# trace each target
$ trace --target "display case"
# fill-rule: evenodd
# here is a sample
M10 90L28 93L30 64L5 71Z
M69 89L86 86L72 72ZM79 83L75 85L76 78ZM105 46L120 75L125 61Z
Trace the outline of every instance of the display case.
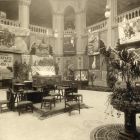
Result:
M88 81L89 77L88 74L89 76L88 71L87 69L76 69L74 72L74 79L76 83L78 83L79 88L86 88L84 87L88 86Z

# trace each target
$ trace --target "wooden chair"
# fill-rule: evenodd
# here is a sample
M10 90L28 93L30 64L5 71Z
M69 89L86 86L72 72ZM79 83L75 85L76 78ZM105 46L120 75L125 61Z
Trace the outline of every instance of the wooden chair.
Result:
M0 100L0 111L2 114L3 108L5 108L11 109L11 96L12 98L11 93L9 89L7 92L7 99L5 100ZM6 105L6 107L4 106L2 105Z
M49 104L50 111L52 109L52 105L53 103L55 108L55 97L54 96L50 96L49 94L50 90L50 88L46 87L44 88L43 89L43 93L41 105L41 110L44 105L45 108L46 104Z
M45 107L48 102L50 109L51 110L52 109L52 105L53 103L55 108L55 97L51 96L47 96L45 97L42 98L41 106L41 110L43 106Z
M50 90L49 95L55 98L55 100L60 100L61 103L61 101L62 97L61 99L62 96L59 91L58 93L55 91L51 91Z
M80 115L80 103L79 99L75 96L72 95L73 89L72 88L68 88L66 89L65 90L65 110L67 110L68 108L69 114L70 115L71 115L71 111L74 110L78 110Z
M7 108L9 106L10 102L9 100L0 100L0 111L2 114L2 109L4 108L3 105L7 105Z
M72 93L70 93L74 96L76 96L74 97L78 99L76 100L80 100L78 101L83 102L83 95L78 93L78 85L76 83L72 83L70 87L72 88Z
M26 100L26 97L23 95L25 94L20 92L21 96L20 101L17 102L17 110L19 115L19 117L22 111L23 110L27 111L30 110L33 114L33 103L30 101ZM23 90L23 92L24 92L24 91Z
M17 104L17 108L19 116L20 116L20 114L24 108L27 112L29 109L32 111L33 114L33 103L30 101L19 101Z

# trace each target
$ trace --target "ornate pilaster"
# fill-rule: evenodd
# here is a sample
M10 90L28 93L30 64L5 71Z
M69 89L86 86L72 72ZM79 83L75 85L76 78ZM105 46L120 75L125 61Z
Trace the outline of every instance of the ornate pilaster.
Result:
M63 56L63 38L64 34L63 36L64 30L64 15L59 13L53 13L53 29L55 33L56 37L55 35L55 52L54 53L59 56Z
M27 28L28 30L29 26L29 15L30 17L29 13L29 9L31 2L31 0L19 0L19 18L20 26L24 28Z
M85 31L86 27L86 10L81 10L77 12L76 15L76 27L77 41L77 46L76 47L77 51L76 49L77 54L84 54L85 52L85 47L86 47L85 43L87 38L85 36L86 31L85 33L86 29Z
M19 0L19 4L22 5L30 6L29 5L31 4L31 0Z
M113 37L114 35L112 31L112 28L115 23L115 19L117 16L117 0L107 0L107 4L108 8L110 11L110 15L107 19L107 30L108 28L107 35L107 46L109 47L113 47L113 41L114 43Z

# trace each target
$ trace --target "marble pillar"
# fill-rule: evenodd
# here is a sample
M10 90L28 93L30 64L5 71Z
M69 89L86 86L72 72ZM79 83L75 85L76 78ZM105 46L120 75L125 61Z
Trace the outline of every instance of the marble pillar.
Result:
M76 14L76 42L77 40L76 45L76 52L79 56L80 53L81 55L85 53L85 47L83 41L84 41L83 38L84 34L85 36L86 24L86 13L84 9L83 11L81 11L77 13Z
M30 14L29 11L29 7L31 3L31 0L19 0L19 18L20 26L27 29L29 28L29 18Z
M110 15L111 16L107 17L107 31L108 29L107 34L107 47L116 47L114 46L113 45L113 35L112 28L115 24L115 20L116 22L115 18L117 17L117 0L107 0L107 5L110 10Z
M64 14L60 13L54 13L53 16L53 28L54 32L55 36L54 34L55 38L55 50L54 48L55 51L54 52L56 56L63 56L63 39L64 33L63 35L64 31Z

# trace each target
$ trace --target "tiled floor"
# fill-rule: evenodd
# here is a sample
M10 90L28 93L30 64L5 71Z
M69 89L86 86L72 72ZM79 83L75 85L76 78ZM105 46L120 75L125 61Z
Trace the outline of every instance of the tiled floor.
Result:
M115 110L113 110L114 117L110 115L106 115L105 111L107 107L107 101L109 93L92 91L80 90L79 93L83 94L84 99L84 103L91 107L91 108L87 109L83 109L81 110L81 114L79 115L78 111L73 111L71 116L68 115L68 113L61 114L45 119L41 120L37 114L35 113L28 113L22 114L19 117L17 112L13 112L1 113L0 116L0 140L90 140L90 133L93 129L97 127L105 124L116 123L123 123L123 115L119 118L118 119L116 114L117 114ZM1 98L5 98L4 94L5 92L4 91L0 91L0 96ZM107 112L107 113L111 113L112 109L111 110L111 106L109 106ZM137 115L137 125L140 125L140 120Z

